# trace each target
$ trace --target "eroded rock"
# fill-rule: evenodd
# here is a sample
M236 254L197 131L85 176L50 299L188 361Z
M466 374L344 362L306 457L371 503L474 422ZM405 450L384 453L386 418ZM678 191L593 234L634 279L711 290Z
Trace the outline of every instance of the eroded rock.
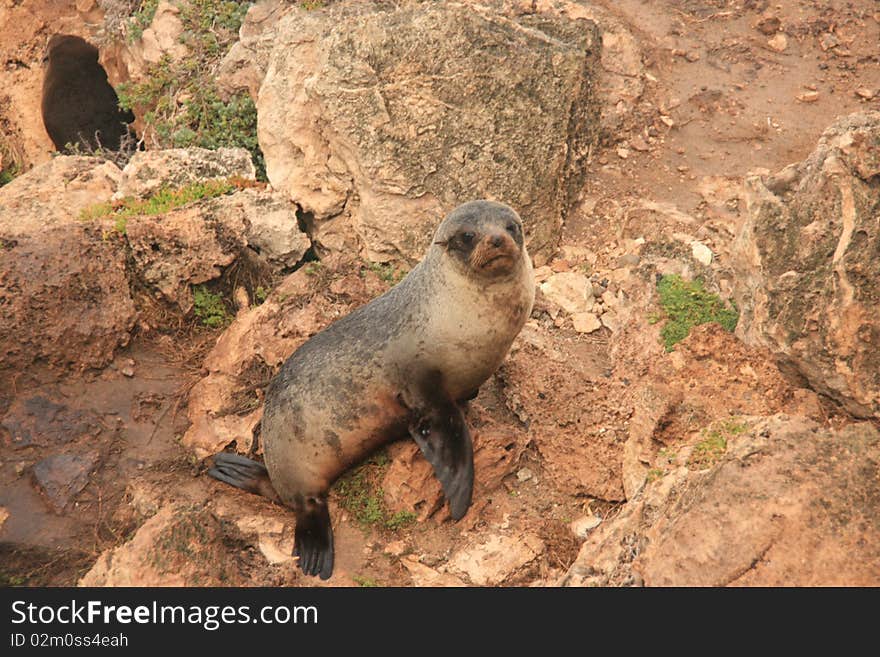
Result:
M880 417L880 293L876 254L880 246L880 196L877 192L877 180L880 173L880 112L864 112L841 119L824 133L814 153L799 166L764 183L758 176L748 179L748 216L733 246L734 293L742 315L736 332L748 343L768 347L803 375L814 389L838 400L852 413L860 417Z
M450 559L449 568L467 576L473 584L480 586L493 586L498 585L542 554L545 548L544 543L536 536L526 534L514 537L503 535L491 535L479 543L465 548L457 553Z
M524 218L532 255L546 259L557 244L563 218L583 176L580 161L596 138L596 103L592 95L594 68L600 49L594 23L550 14L508 16L484 6L449 3L432 3L394 7L377 3L333 4L318 11L293 10L279 22L275 46L258 99L260 141L272 185L288 194L312 220L311 237L327 252L355 246L370 260L414 262L420 258L439 217L466 198L490 197L510 203Z
M36 463L33 467L33 473L35 482L44 495L49 506L56 513L63 513L67 508L72 500L83 490L88 483L90 475L99 463L100 455L96 449L80 454L58 454L47 457Z

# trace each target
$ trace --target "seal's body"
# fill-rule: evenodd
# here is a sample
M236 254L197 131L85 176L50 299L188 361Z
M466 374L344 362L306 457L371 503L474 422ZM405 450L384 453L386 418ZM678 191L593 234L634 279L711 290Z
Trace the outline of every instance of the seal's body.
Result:
M524 245L521 220L511 208L498 203L475 201L458 207L442 222L424 259L393 289L333 324L307 341L286 361L267 390L261 434L269 479L279 498L297 512L296 547L303 572L327 578L332 571L332 535L325 493L339 475L383 444L409 434L416 440L441 482L454 520L464 516L470 503L473 481L472 443L458 403L473 396L499 366L530 313L535 294L532 266ZM258 491L259 465L232 455L218 455L212 475L248 490Z
M108 81L106 72L99 62L97 48L78 36L56 34L50 38L47 48L48 64L43 83L41 111L45 128L58 151L64 151L68 144L91 150L100 146L109 150L119 150L122 139L129 133L128 124L135 119L130 110L123 111L119 108L117 94Z

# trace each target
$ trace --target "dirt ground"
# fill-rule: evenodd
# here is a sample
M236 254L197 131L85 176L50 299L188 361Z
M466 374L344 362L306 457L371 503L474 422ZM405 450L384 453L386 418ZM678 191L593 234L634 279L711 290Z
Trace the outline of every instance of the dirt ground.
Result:
M205 506L219 518L228 538L224 551L248 585L408 586L436 583L437 567L491 536L529 536L538 555L497 583L508 585L548 584L557 581L576 557L579 544L568 525L590 513L606 520L618 513L625 496L619 462L644 382L690 390L698 402L683 401L671 411L656 441L689 439L709 423L736 413L773 413L797 408L826 422L845 422L835 409L782 379L768 355L745 348L732 337L708 328L695 333L676 357L646 345L657 333L618 338L615 348L608 328L585 336L537 311L519 339L509 360L483 389L468 411L477 441L493 427L509 427L516 455L493 490L477 489L473 508L460 523L451 523L443 509L402 528L363 524L342 506L345 498L338 486L330 497L336 544L336 575L326 584L301 576L287 560L271 563L242 526L248 514L275 525L281 551L292 544L293 516L285 509L214 482L178 442L186 428L186 393L200 375L195 354L204 354L217 335L202 331L166 339L141 334L103 373L68 376L46 371L25 372L0 399L0 585L74 585L104 551L127 541L148 516L169 501ZM564 246L585 248L595 255L591 270L602 277L613 271L629 240L673 230L693 235L714 249L723 273L727 246L740 221L736 181L757 168L773 171L806 157L833 118L866 108L880 109L880 7L874 0L769 2L758 0L595 0L636 34L643 51L647 87L617 133L592 155L580 203L565 224ZM6 2L0 8L0 52L6 72L23 86L0 91L0 124L9 129L12 107L38 121L38 108L17 99L35 79L36 47L55 21L72 20L74 3ZM84 485L61 511L34 486L34 465L58 454L76 454ZM26 44L2 21L45 21ZM365 477L375 483L394 465L381 458L365 465ZM44 143L22 141L27 164L49 157ZM571 471L589 484L578 489L561 473ZM404 458L406 446L390 447L391 461ZM759 372L752 384L736 372ZM784 46L773 19L786 28Z

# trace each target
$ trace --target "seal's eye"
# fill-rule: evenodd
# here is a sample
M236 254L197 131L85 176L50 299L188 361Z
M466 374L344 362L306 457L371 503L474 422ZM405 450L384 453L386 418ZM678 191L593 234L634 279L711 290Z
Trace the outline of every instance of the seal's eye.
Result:
M473 241L475 236L473 232L462 232L460 236L461 242L465 245L470 245Z
M513 222L509 222L511 223L508 223L506 228L508 232L509 233L513 236L516 236L518 231L518 226Z

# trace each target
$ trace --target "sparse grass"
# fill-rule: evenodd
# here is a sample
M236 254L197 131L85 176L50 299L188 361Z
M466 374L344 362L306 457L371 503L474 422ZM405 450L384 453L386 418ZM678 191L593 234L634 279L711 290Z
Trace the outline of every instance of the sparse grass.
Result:
M380 279L393 286L400 282L406 275L406 271L402 269L398 270L393 264L389 263L369 262L366 267L376 274Z
M307 275L312 276L316 276L321 271L323 264L317 261L308 263L304 266L304 270Z
M12 162L9 166L1 170L0 171L0 187L2 187L10 182L21 173L21 169L18 163Z
M412 524L416 519L416 514L406 510L393 513L385 505L383 492L379 483L390 461L384 452L379 452L366 462L338 480L334 488L339 496L339 503L363 527L379 527L392 531L396 531Z
M723 456L727 450L728 440L745 432L748 428L746 424L735 418L730 418L707 428L702 431L702 440L695 445L688 462L688 466L692 469L706 469L716 464Z
M143 32L151 23L155 15L160 0L141 0L136 10L129 20L127 26L127 39L131 43L141 38Z
M171 210L205 198L211 198L230 193L242 186L235 178L226 180L212 180L194 183L178 189L164 187L146 199L127 198L120 201L99 203L83 209L79 218L83 221L92 221L112 218L116 220L115 228L118 232L125 233L125 221L130 217L163 214Z
M666 323L660 331L667 352L672 351L675 344L687 337L693 326L711 322L718 322L725 330L733 331L737 324L739 313L735 305L729 306L716 295L705 291L701 281L686 281L677 275L662 276L658 284L658 291L660 298L660 304L665 314Z
M379 585L377 581L373 577L358 575L354 575L352 578L358 586L363 587L378 587Z
M265 301L269 294L269 291L265 287L261 286L257 286L254 292L254 297L257 303L261 304Z
M180 18L183 24L181 40L190 49L191 55L176 61L166 56L150 67L141 82L121 84L117 89L121 108L134 110L142 117L153 142L160 148L196 146L213 149L220 147L241 147L250 151L259 180L266 181L265 162L257 141L255 104L247 93L240 93L225 100L220 97L212 77L217 65L228 49L237 39L238 30L251 3L231 0L190 0L181 5ZM156 12L144 1L130 22L129 33L137 39Z
M648 470L646 480L648 484L659 479L663 477L665 473L662 469L658 468L652 468Z
M200 286L193 289L194 309L194 313L203 325L213 329L222 328L226 326L232 319L227 309L224 301L222 295L210 292L205 286Z

